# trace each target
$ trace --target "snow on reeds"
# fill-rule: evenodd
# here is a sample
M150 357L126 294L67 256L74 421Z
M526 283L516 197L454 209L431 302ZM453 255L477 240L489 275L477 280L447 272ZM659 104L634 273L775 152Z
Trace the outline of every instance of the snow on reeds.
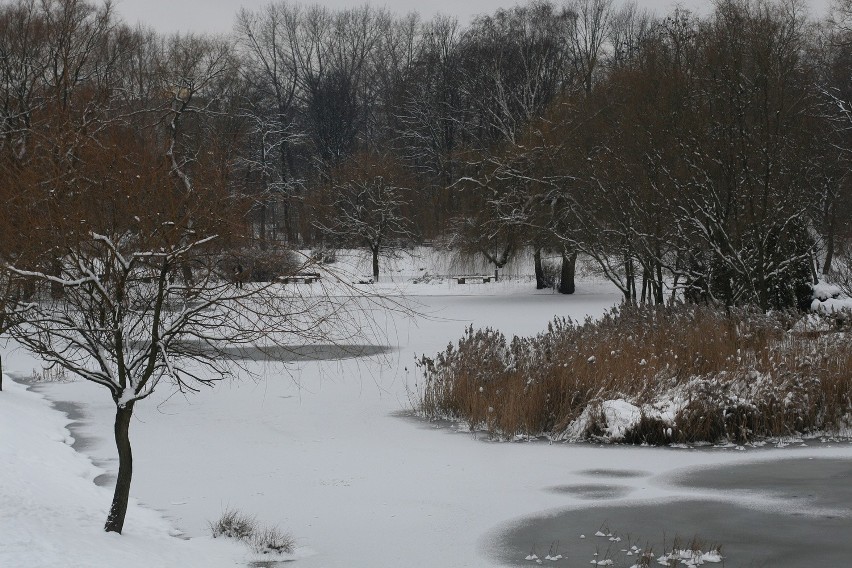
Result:
M848 425L852 408L852 345L847 338L848 321L841 315L811 315L804 319L791 312L764 314L742 309L720 309L703 306L615 308L600 319L578 322L557 318L539 336L508 339L497 330L468 328L459 342L433 357L422 356L418 363L425 376L420 393L420 409L427 418L457 420L505 439L520 436L546 436L552 439L590 439L655 444L713 442L743 443L771 437L838 432Z

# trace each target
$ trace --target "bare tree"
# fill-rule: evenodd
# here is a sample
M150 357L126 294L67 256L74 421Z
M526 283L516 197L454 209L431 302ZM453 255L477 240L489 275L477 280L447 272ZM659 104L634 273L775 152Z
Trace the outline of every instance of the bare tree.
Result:
M335 244L364 246L371 252L373 280L379 281L379 259L383 256L391 256L414 240L416 235L406 210L410 205L407 176L401 165L388 154L355 154L346 164L332 172L330 204L327 208L327 221L318 221L318 229Z
M47 62L34 87L32 100L40 100L10 132L16 151L0 154L3 205L0 227L1 294L0 322L9 335L49 363L104 387L115 402L115 440L119 458L118 478L105 530L122 532L133 471L129 429L134 406L167 381L182 390L193 390L232 374L240 345L279 346L345 331L324 325L347 310L326 297L300 298L270 282L235 288L225 266L226 251L242 246L247 209L240 195L232 192L230 145L233 109L229 105L234 67L228 44L215 39L191 37L149 43L150 35L132 34L110 22L108 5L100 9L72 0L40 3L49 13L37 14L46 29L37 56Z
M610 31L614 15L612 0L572 0L571 7L576 15L573 28L570 35L573 62L580 76L584 92L591 93L597 71L600 69L604 53L604 46Z
M30 216L21 220L37 228L37 233L53 233L63 236L50 250L60 271L36 270L8 260L5 270L34 291L16 312L6 314L12 321L10 336L44 360L107 389L115 405L115 441L120 463L112 505L105 526L106 531L123 532L133 467L129 430L134 407L167 381L181 391L194 390L233 374L241 346L268 348L335 336L347 329L337 317L346 310L326 296L302 298L272 282L235 287L223 266L224 251L239 245L244 230L241 201L234 198L220 176L194 176L191 195L163 156L156 129L140 130L131 125L113 125L102 130L98 139L79 148L73 199L66 201L66 215L50 220L39 219L38 208L29 208ZM25 195L29 183L41 183L38 177L17 176L11 181L19 194ZM217 157L199 158L199 171L209 170ZM186 265L192 266L194 277L190 282L180 277ZM60 286L63 294L52 297L49 289Z
M281 201L285 238L292 243L298 238L296 228L299 191L301 184L294 159L294 146L304 142L305 135L297 121L296 108L299 93L298 34L303 11L297 6L281 3L269 5L258 12L239 11L235 28L237 42L243 62L243 74L248 87L243 104L243 111L251 123L248 146L243 158L249 175L259 175L260 186L257 196L260 219L259 235L262 244L267 237L267 219L272 216L274 224L276 202ZM272 240L278 239L277 226L273 224Z

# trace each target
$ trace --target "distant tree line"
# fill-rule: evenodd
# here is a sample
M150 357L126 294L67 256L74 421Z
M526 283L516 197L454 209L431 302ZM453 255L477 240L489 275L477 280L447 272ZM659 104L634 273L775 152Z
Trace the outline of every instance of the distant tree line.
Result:
M233 33L226 36L166 35L122 24L112 5L75 0L15 0L0 7L0 163L4 209L0 255L38 265L58 261L57 247L97 219L119 217L120 207L92 200L79 186L105 177L86 173L82 165L100 168L133 200L148 192L173 198L211 192L205 204L222 207L221 219L241 246L266 251L281 247L361 247L371 250L376 278L381 254L421 240L481 255L498 268L519 254L533 254L538 284L572 293L577 255L590 260L619 287L627 302L665 303L674 289L690 300L786 307L805 301L808 282L846 266L850 251L849 163L852 114L852 10L848 0L839 0L829 19L814 22L799 0L718 0L706 17L678 9L663 17L611 0L536 1L481 16L465 27L447 16L427 20L367 6L339 11L282 1L236 14ZM556 283L545 277L544 257L560 259Z

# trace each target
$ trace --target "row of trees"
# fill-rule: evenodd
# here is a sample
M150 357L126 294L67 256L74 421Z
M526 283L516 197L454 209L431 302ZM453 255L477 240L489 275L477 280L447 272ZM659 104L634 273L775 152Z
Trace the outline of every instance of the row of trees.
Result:
M817 270L830 274L838 252L845 251L849 237L849 41L844 27L820 27L806 20L800 5L763 2L718 2L712 15L703 20L679 10L661 21L650 21L634 12L624 21L608 65L590 89L561 93L518 141L488 149L476 163L480 168L465 181L487 206L465 220L468 233L502 239L507 250L519 243L571 250L589 256L619 288L628 302L664 302L666 288L682 289L688 299L783 308L808 302Z
M3 149L12 164L35 144L52 145L59 154L78 142L78 132L96 132L105 112L160 126L151 143L168 146L169 172L209 178L248 208L235 207L230 220L261 250L280 242L293 246L364 246L373 252L376 279L380 254L388 248L425 238L486 256L497 268L522 251L533 250L540 287L546 285L540 260L544 250L563 258L560 291L571 293L577 253L590 257L622 289L626 300L662 302L671 283L686 287L691 297L790 306L794 292L789 284L813 272L811 258L827 273L845 251L850 55L847 2L838 4L834 21L809 21L802 1L720 0L703 19L680 9L661 19L630 4L617 6L610 0L537 1L480 17L466 28L446 17L422 22L416 14L401 16L367 6L341 11L282 2L237 14L233 34L227 37L166 36L121 25L110 6L67 0L18 0L0 13ZM60 210L66 206L54 198L47 206Z

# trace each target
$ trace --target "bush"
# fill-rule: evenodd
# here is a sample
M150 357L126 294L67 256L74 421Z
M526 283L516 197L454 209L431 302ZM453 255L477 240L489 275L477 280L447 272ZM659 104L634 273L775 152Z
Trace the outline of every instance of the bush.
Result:
M746 442L763 438L840 430L852 414L852 347L828 316L808 316L827 321L807 329L832 330L815 332L793 328L799 316L791 312L761 313L745 309L722 310L694 305L671 308L651 307L625 307L613 310L595 321L554 320L545 332L531 338L515 337L510 341L496 330L468 328L459 342L433 358L424 356L417 362L424 374L420 408L426 417L464 421L473 429L483 429L498 437L547 436L553 439L604 439L656 445L678 442Z
M546 260L542 261L542 265L544 280L547 286L547 287L555 289L560 286L562 273L561 259L557 260Z
M257 522L255 517L244 514L234 509L226 509L217 521L209 523L211 534L213 538L224 537L244 541L248 541L252 539L257 529Z
M255 553L262 554L289 554L293 552L295 543L293 537L287 533L281 531L275 527L265 528L256 532L250 542L250 547Z
M231 508L225 510L220 518L215 522L209 523L211 534L213 538L223 537L230 538L243 542L255 553L264 555L289 554L293 552L295 544L294 538L288 533L282 531L276 527L263 527L259 525L255 517L247 515Z
M64 367L56 366L51 367L43 367L39 373L36 369L32 370L30 381L34 383L39 382L55 382L60 383L69 382L73 380Z
M264 250L249 248L232 251L219 261L219 266L225 278L235 281L239 280L243 282L270 282L279 276L291 274L299 270L300 264L295 255L291 250L281 247L272 247Z
M321 247L311 251L310 256L311 260L316 263L329 264L333 264L337 262L337 249L333 248Z

